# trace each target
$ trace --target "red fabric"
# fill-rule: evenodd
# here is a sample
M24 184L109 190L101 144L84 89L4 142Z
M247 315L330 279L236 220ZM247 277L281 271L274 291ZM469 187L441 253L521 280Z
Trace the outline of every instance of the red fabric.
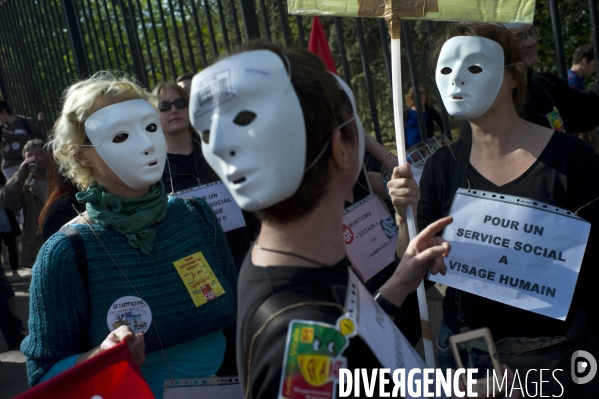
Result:
M335 65L322 24L318 16L314 16L308 49L322 59L329 71L335 74L338 74Z
M15 398L20 399L60 398L69 399L82 398L89 399L138 398L142 399L155 398L142 376L141 372L128 348L127 343L124 342L93 357L37 386L30 389Z

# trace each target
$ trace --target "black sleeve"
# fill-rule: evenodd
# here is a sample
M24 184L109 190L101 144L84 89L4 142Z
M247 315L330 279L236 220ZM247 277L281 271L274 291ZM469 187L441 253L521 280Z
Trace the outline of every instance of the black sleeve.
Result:
M576 300L586 312L588 325L599 337L599 320L597 316L596 297L596 283L599 279L599 185L595 184L599 172L599 158L590 147L583 153L578 151L578 159L573 169L568 172L568 180L570 201L574 204L574 211L578 210L577 215L591 223L591 229L577 283L575 294Z
M433 121L438 125L441 131L441 134L445 133L443 130L443 124L442 119L439 113L437 110L431 107L427 107L427 112L430 116ZM446 132L449 134L450 136L450 132Z
M420 199L417 208L417 217L418 227L420 231L426 228L428 225L442 217L442 205L440 193L444 190L441 186L442 180L441 173L449 167L441 164L444 162L438 162L443 158L448 158L439 156L447 154L448 150L442 149L433 154L425 164L423 172L421 177L419 186L420 190Z
M555 92L558 98L553 101L559 101L559 112L562 117L566 131L571 134L576 133L580 133L589 131L599 125L599 93L599 81L589 90L580 91L569 87L566 81L550 73L535 73L534 77L547 91Z

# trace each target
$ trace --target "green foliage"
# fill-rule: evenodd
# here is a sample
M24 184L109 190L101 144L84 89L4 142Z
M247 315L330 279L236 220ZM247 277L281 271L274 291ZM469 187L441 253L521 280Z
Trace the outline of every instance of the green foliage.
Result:
M91 72L107 69L135 72L130 44L138 42L149 88L165 80L173 81L180 73L200 70L245 40L245 34L239 0L75 0ZM42 109L51 123L59 109L61 92L77 77L73 55L60 0L23 0L3 6L0 22L11 29L0 30L0 49L5 56L0 61L0 65L15 103L22 112L33 116ZM340 33L336 28L332 17L322 17L322 21L340 76L345 77L347 73L357 99L357 107L366 129L374 135L376 118L384 141L394 140L394 127L388 61L384 57L384 48L390 46L385 22L375 19L361 19L365 46L361 50L356 29L357 21L352 18L340 18ZM312 18L288 16L286 0L255 0L261 36L285 45L302 46L309 40ZM559 9L568 68L575 48L590 41L590 25L586 0L560 0ZM410 25L418 79L429 93L433 107L440 108L433 72L428 63L429 48L427 27L423 21L411 21ZM540 27L539 62L534 69L558 73L548 2L538 2L534 22ZM404 47L401 56L403 94L412 86ZM373 100L369 99L363 62L368 65L372 83ZM128 37L125 21L130 12L133 17L135 37ZM347 59L347 71L343 71L339 43L340 38L344 43ZM31 101L31 90L38 90L40 97ZM442 28L443 23L434 23L433 28Z

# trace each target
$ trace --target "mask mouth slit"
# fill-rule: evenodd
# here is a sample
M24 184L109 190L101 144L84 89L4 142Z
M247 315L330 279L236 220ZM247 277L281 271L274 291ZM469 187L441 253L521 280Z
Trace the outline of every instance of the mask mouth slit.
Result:
M157 165L157 161L152 161L154 162L151 162L147 165L152 166L153 166Z
M455 100L461 100L464 99L460 96L453 96L452 99Z
M246 177L242 177L238 179L234 181L233 180L233 184L240 184L246 181Z

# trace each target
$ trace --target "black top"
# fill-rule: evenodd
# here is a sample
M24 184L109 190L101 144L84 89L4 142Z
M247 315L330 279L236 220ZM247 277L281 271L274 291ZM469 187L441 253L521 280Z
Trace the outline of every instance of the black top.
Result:
M200 141L194 136L192 137L193 149L192 153L188 155L174 154L167 154L168 163L165 167L164 173L162 177L167 193L174 191L177 192L186 189L214 182L221 180L207 162L203 156ZM250 241L255 240L260 230L261 223L253 213L242 211L246 223L245 227L229 231L225 234L236 265L239 267L245 255L249 249Z
M599 201L590 203L599 197L599 185L595 184L599 172L599 159L590 146L579 139L563 133L555 132L536 162L516 180L499 187L488 181L469 164L471 145L469 141L461 140L447 148L437 151L426 164L420 183L421 197L418 206L418 223L420 229L448 214L458 187L467 188L467 178L472 188L533 199L573 211L591 203L579 211L577 215L591 223L590 235L569 314L565 322L557 320L513 307L461 291L461 304L464 320L463 325L475 329L485 326L490 328L495 340L510 336L543 337L564 335L570 325L574 309L584 309L589 317L587 322L594 329L595 333L599 333L599 320L596 316L594 286L599 276L599 244ZM458 314L456 302L458 290L448 287L443 304L444 319L448 325L456 325Z
M42 226L42 238L44 242L52 235L60 230L60 228L71 220L78 216L78 215L73 206L74 205L78 212L82 213L86 210L85 205L78 202L74 194L60 198L52 203Z
M270 323L256 339L252 348L251 365L248 357L253 334L250 330L250 325L259 307L271 296L282 291L288 291L297 298L296 302L306 302L317 301L343 305L348 281L347 258L328 268L280 267L255 267L248 254L239 275L238 297L244 299L238 304L237 355L237 362L242 388L245 392L247 379L246 375L250 370L249 384L250 388L246 399L277 399L280 385L289 322L294 319L317 321L334 325L343 312L339 308L332 306L305 306L283 313ZM362 368L369 370L382 367L378 361L362 339L356 337L351 339L349 345L342 354L347 358L349 369Z
M599 125L599 81L589 90L580 91L569 87L566 81L550 73L533 73L529 70L526 100L521 116L532 123L553 129L546 116L556 107L563 121L565 131L570 134L588 132ZM471 138L471 127L467 120L463 120L460 133L460 138Z

